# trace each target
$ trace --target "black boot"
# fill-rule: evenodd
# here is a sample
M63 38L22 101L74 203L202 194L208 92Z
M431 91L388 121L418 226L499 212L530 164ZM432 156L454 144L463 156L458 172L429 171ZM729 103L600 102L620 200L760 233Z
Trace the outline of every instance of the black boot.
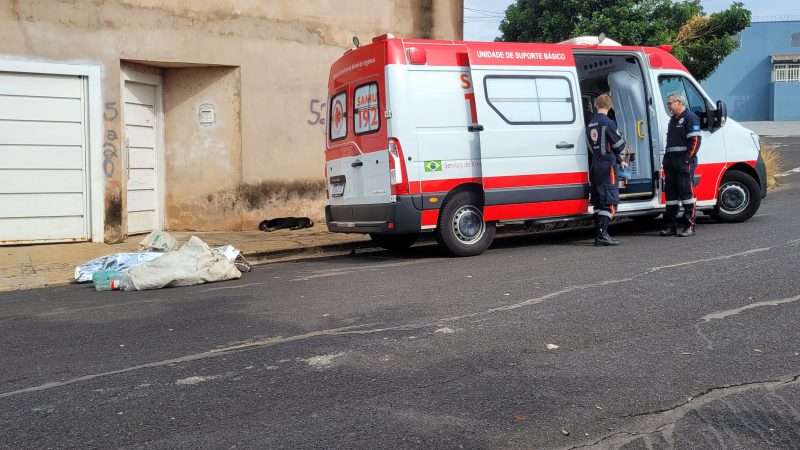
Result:
M678 234L679 237L690 237L695 235L695 231L693 226L691 225L686 225Z
M606 216L596 215L595 218L595 227L596 235L594 243L595 246L615 246L619 245L619 241L608 234L607 231L608 224L610 223L610 218Z
M606 239L613 243L613 245L619 245L619 240L609 235L607 231L610 224L612 220L612 218L606 217L604 215L603 224L603 234Z
M677 228L675 223L665 223L663 228L659 231L660 236L670 236L677 235Z

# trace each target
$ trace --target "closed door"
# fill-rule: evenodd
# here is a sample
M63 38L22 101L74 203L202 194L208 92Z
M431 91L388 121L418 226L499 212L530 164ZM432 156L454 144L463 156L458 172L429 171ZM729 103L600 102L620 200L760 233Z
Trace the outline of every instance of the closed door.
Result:
M138 234L160 229L161 219L159 198L161 191L159 184L158 162L161 152L158 121L160 110L158 103L160 86L127 80L125 84L124 105L124 118L127 158L127 234Z
M0 72L0 244L16 244L32 242L87 240L89 236L87 161L87 120L85 79L79 76Z

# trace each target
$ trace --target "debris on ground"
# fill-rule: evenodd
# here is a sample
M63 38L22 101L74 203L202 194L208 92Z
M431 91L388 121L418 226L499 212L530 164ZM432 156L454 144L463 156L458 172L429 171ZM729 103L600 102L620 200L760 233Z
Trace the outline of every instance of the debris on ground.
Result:
M176 249L178 245L176 239L168 233L164 231L154 231L149 234L141 241L139 243L138 252L168 252Z
M123 288L122 283L130 269L153 261L164 256L176 253L175 246L169 243L171 236L166 237L162 236L158 240L146 238L140 245L147 245L154 242L168 242L162 246L160 251L150 251L134 253L120 253L109 255L89 261L76 267L75 272L75 283L93 282L97 290L113 290ZM230 245L210 249L214 254L227 261L238 271L240 275L251 270L251 266L243 255L241 251ZM204 246L208 247L203 241L193 236L191 240L195 239ZM214 281L220 281L211 276L207 282ZM193 246L198 244L194 241Z
M546 347L549 350L554 350L559 348L559 346L554 344L547 344Z
M78 283L90 282L94 273L99 272L114 271L123 272L134 266L151 261L164 255L164 253L156 252L142 252L138 253L120 253L109 255L94 259L76 267L75 272L75 281Z
M250 263L247 261L241 251L237 249L230 245L225 246L213 248L215 249L213 250L223 255L239 269L239 271L244 273L249 272L252 270Z
M192 236L187 243L178 250L166 253L161 257L149 262L138 265L128 270L120 285L123 290L144 290L194 285L240 278L241 273L234 264L223 254L214 250L196 236Z

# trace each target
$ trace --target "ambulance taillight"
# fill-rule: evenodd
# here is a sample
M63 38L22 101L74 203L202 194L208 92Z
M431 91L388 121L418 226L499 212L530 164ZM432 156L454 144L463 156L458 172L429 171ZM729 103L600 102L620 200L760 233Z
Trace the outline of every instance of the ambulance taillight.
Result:
M400 195L409 194L408 181L406 167L401 146L399 142L396 138L389 138L388 144L390 177L391 193L393 195Z

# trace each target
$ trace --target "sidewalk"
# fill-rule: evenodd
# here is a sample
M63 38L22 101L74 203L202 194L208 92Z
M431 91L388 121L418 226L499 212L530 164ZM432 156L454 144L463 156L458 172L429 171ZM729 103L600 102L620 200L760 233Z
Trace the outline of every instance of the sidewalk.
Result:
M779 137L794 136L800 136L800 121L755 121L753 122L740 122L741 125L753 131L761 136Z
M76 266L92 259L114 253L135 251L144 235L130 237L121 244L82 243L47 244L0 247L0 291L8 291L37 288L70 283L73 279ZM281 230L268 233L260 231L225 232L170 232L182 245L194 234L211 246L232 245L241 251L251 264L255 264L309 256L332 255L347 253L353 249L374 247L369 237L361 234L329 233L323 223L312 228L299 230Z

